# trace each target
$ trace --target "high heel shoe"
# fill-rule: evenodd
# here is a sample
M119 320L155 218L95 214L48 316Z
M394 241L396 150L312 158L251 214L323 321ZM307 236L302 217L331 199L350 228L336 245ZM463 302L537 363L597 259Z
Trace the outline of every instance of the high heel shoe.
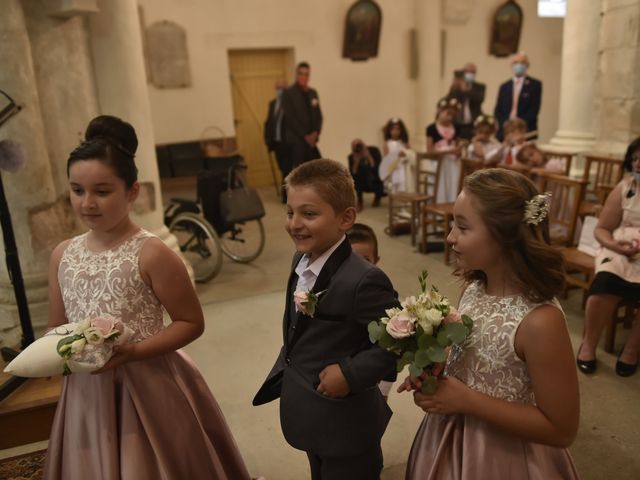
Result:
M638 361L634 364L630 364L620 361L620 357L624 351L624 346L617 358L615 369L618 376L627 377L632 375L636 372L638 365Z
M577 357L579 356L582 345L581 345L577 352L576 361L577 366L579 370L583 373L588 374L592 374L596 371L597 367L597 359L589 360L581 360Z

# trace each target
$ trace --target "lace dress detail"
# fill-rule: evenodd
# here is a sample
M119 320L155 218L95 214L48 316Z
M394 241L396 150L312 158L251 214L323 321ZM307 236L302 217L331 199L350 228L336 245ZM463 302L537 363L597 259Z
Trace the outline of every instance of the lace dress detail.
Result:
M460 312L469 315L474 321L473 329L458 355L452 355L447 365L447 375L456 377L475 390L503 400L531 404L535 403L534 394L526 364L517 355L514 348L515 335L522 320L535 308L544 304L531 302L521 295L515 295L503 297L492 297L487 295L481 283L475 282L468 286L460 302ZM562 310L558 302L548 302Z
M492 425L474 416L426 414L415 437L407 465L406 480L439 480L516 479L543 480L560 478L569 480L579 478L568 450L528 441L497 429ZM474 282L468 286L460 302L459 312L470 316L474 323L472 332L460 349L454 350L448 358L445 374L459 379L472 389L505 401L535 404L533 388L526 364L515 354L514 341L520 323L535 308L544 304L551 304L562 310L558 302L534 303L519 295L500 297L487 295L481 282Z
M86 245L86 233L72 239L62 256L58 271L58 278L60 285L65 285L62 294L67 320L75 323L100 316L109 316L121 320L135 332L131 341L139 341L155 334L163 328L163 307L149 286L144 283L140 274L138 262L139 254L145 242L154 235L141 229L139 232L112 249L97 253L89 250Z

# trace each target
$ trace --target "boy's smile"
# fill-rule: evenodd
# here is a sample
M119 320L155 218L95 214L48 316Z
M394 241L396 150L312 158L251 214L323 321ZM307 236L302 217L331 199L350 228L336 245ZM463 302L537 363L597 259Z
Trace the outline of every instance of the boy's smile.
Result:
M312 186L289 186L287 200L287 218L286 229L294 242L297 250L309 255L309 261L312 262L339 241L355 221L356 213L355 208L349 207L343 212L336 212L330 203L324 200Z

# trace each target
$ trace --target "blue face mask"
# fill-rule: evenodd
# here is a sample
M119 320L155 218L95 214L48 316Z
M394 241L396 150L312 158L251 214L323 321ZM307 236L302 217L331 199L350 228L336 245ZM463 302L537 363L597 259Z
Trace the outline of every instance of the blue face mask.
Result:
M283 93L283 89L277 89L276 91L276 95L277 97L281 97Z
M636 171L633 171L633 175L634 177L636 182L640 183L640 172Z
M473 83L475 79L475 74L471 72L465 72L464 75L464 80L468 83Z
M512 71L515 76L520 77L524 75L526 73L527 69L527 65L524 63L519 62L512 65Z

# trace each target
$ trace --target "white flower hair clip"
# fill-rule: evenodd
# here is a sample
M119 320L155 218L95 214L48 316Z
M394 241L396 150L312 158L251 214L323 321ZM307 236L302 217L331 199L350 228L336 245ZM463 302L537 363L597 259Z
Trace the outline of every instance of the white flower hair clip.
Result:
M552 194L551 192L546 192L541 194L536 195L529 200L525 202L525 208L523 221L528 224L537 225L543 221L548 216Z

